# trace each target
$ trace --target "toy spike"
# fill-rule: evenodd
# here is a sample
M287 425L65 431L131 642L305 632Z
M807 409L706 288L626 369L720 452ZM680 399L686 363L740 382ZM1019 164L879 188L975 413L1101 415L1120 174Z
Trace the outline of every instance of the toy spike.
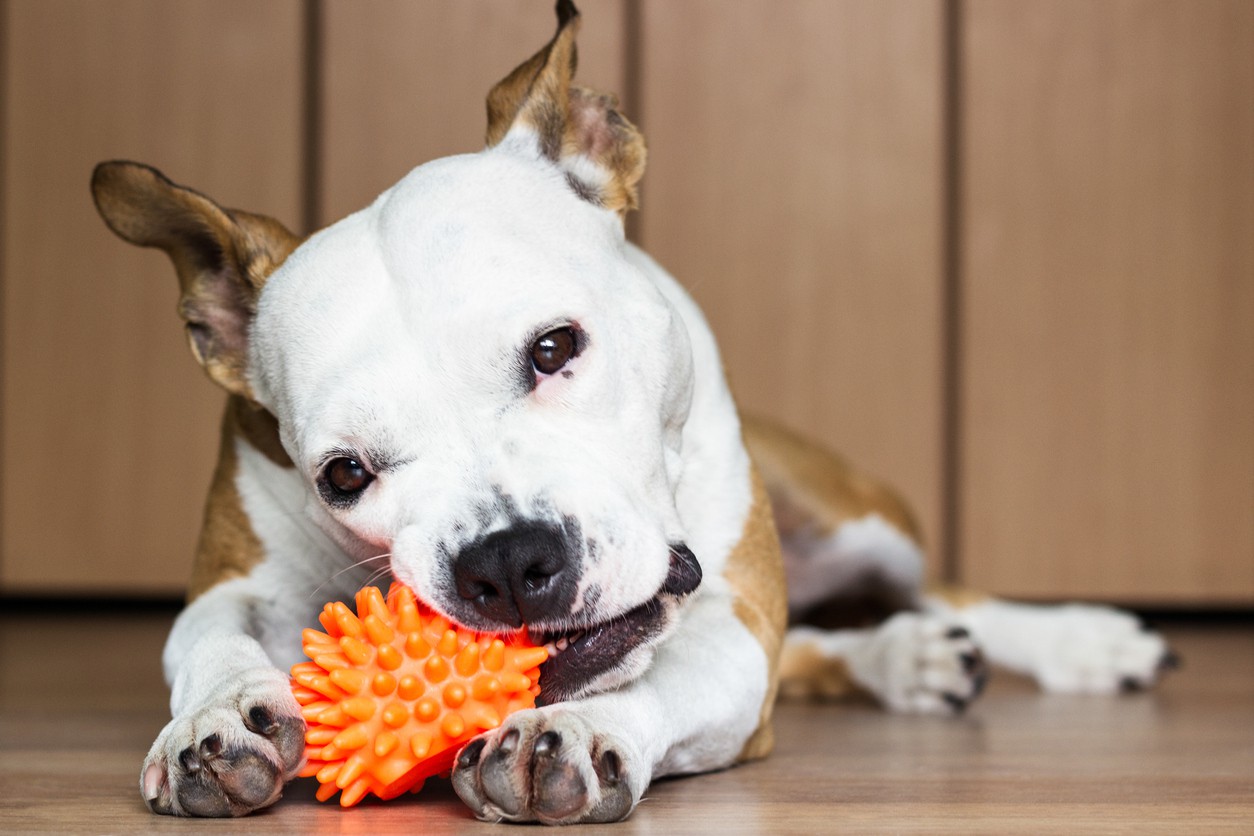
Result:
M458 748L482 731L497 727L509 713L536 705L538 668L548 657L547 652L518 638L504 639L460 629L418 603L410 589L394 582L385 599L376 587L366 587L356 594L356 613L340 602L327 603L318 617L325 632L309 629L302 632L303 651L313 660L292 666L292 688L306 721L307 764L299 774L319 780L318 800L327 801L339 791L341 807L352 807L369 793L385 800L419 789L428 777L449 772Z

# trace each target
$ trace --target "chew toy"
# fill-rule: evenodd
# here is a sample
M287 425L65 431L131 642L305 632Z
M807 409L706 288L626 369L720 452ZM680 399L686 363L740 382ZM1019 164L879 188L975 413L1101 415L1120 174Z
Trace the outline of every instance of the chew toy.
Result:
M340 806L355 806L368 792L384 800L419 789L429 776L450 772L458 748L481 732L495 728L512 712L534 706L538 693L539 665L547 659L548 652L523 640L483 635L456 626L416 601L410 589L394 582L385 599L376 587L366 587L356 594L356 615L341 601L327 604L318 618L326 632L306 628L302 635L304 653L312 660L292 666L292 689L306 721L306 765L299 775L316 777L321 784L316 797L324 802L341 790Z

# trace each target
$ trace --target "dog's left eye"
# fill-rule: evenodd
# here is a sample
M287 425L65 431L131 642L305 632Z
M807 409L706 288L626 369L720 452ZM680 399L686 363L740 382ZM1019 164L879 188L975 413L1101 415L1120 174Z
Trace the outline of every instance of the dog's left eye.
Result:
M573 328L563 327L546 333L537 339L531 349L531 360L536 371L546 375L556 374L574 355L578 344Z
M375 478L358 459L350 457L337 457L328 463L323 472L323 482L327 489L324 494L329 501L351 500L363 491Z

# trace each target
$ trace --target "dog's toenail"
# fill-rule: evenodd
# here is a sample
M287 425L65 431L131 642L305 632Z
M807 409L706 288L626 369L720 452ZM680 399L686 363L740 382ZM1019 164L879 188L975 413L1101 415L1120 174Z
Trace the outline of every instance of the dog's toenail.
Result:
M520 739L520 732L516 729L510 729L502 738L498 745L497 750L502 756L507 756L513 753L517 747Z
M969 675L975 673L982 665L982 659L978 653L961 653L959 656L964 672Z
M200 755L202 759L207 760L217 757L221 753L222 747L221 739L216 732L203 739L200 744Z
M970 638L970 633L965 627L956 626L949 629L946 634L946 638L950 640L956 640Z
M606 784L615 785L621 780L621 759L614 750L608 750L602 755L601 762L601 775Z
M967 701L957 695L950 693L945 693L941 696L947 704L952 708L955 713L962 713L965 709L967 705Z
M263 706L255 706L248 711L249 725L254 731L264 734L268 734L274 731L276 727L272 714Z
M536 756L554 757L561 745L561 735L555 731L547 731L538 737L534 746L533 750Z
M1133 676L1126 676L1121 679L1120 684L1120 690L1127 693L1140 691L1144 688L1144 684Z
M1182 661L1178 654L1168 649L1163 655L1159 663L1159 668L1165 670L1175 670L1181 667Z
M468 768L478 763L487 742L483 738L474 740L464 748L458 758L458 766L461 768Z
M199 770L200 766L200 762L193 747L189 746L180 752L178 758L180 764L186 773L193 774Z

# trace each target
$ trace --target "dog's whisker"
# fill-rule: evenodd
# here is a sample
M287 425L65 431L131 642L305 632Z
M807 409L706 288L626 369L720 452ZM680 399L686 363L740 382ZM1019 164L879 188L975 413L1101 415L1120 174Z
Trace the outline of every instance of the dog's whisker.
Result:
M312 599L322 591L325 587L334 582L343 574L364 567L377 561L386 560L392 558L392 553L388 552L369 557L356 561L334 573L312 590L308 597ZM391 570L389 565L384 568L372 573L368 582L362 586L369 585L376 579Z
M383 567L372 573L363 584L363 586L369 586L375 584L378 580L387 576L390 572L390 567Z

